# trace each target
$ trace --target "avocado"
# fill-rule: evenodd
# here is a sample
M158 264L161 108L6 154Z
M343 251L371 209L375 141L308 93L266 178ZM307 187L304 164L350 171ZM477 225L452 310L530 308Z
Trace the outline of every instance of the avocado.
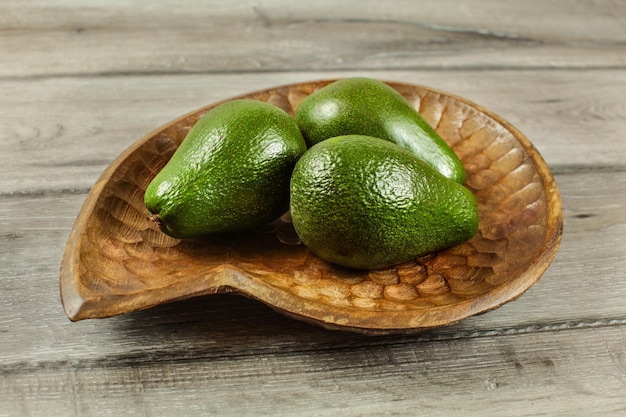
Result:
M169 161L157 174L146 189L144 201L153 221L167 234L181 239L216 233L238 231L253 228L276 219L288 210L290 176L295 163L306 150L306 144L293 118L276 106L261 101L246 99L236 99L221 104L213 108L197 121Z
M309 147L328 138L347 135L363 135L381 138L395 143L407 149L431 165L445 176L461 184L465 181L466 175L463 165L452 149L410 104L402 95L384 82L368 78L355 77L337 80L314 92L302 100L295 113L295 119Z
M389 267L468 240L477 232L479 219L476 201L471 191L464 186L444 176L409 151L383 139L359 135L350 135L327 139L312 146L298 161L293 171L290 186L290 209L294 228L304 245L321 258L335 264L358 269L375 269Z

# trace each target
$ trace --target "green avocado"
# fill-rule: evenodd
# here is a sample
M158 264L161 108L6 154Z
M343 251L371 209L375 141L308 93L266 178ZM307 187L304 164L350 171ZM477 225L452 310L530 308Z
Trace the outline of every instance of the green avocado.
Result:
M469 240L477 232L479 219L476 201L471 191L464 186L444 176L410 152L388 141L360 134L326 139L309 148L297 163L293 171L290 186L290 207L293 225L302 242L319 257L332 263L356 269L375 269L388 267Z
M461 184L465 182L466 174L463 166L458 157L450 147L410 104L400 93L381 81L368 78L357 77L338 80L312 93L303 100L296 110L295 119L309 147L328 138L346 135L363 135L381 138L395 143L407 149L431 165L445 176Z
M253 228L276 219L288 210L290 175L297 160L306 150L306 144L293 118L276 106L260 101L244 99L237 99L220 104L209 111L195 124L167 164L156 176L146 189L144 201L153 221L167 234L179 238L196 237L209 234L236 231Z

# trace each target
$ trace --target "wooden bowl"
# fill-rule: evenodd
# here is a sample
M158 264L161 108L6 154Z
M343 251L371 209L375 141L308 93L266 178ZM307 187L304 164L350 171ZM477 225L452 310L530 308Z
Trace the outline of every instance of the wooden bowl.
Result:
M461 158L468 174L466 186L474 192L479 206L480 226L478 234L468 242L392 268L363 272L338 267L321 260L299 243L287 215L262 230L199 240L178 240L163 234L149 221L143 202L144 191L151 180L170 158L193 124L216 103L183 116L148 134L120 155L105 171L90 192L70 234L62 262L60 283L62 302L70 320L108 317L187 298L218 293L234 292L256 299L289 316L333 329L342 329L371 334L408 333L456 323L470 316L488 311L518 297L537 281L554 258L562 233L562 206L555 182L544 160L526 137L505 121L483 108L464 99L422 86L390 82L431 123ZM277 87L240 96L269 102L292 114L304 97L334 80L324 80Z

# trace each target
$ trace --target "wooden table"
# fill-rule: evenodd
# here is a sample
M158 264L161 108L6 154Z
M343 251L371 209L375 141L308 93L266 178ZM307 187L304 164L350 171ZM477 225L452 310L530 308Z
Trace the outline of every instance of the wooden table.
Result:
M417 416L557 416L626 416L626 70L626 3L608 0L592 1L337 1L293 2L285 0L224 2L210 1L5 1L0 2L0 384L0 416ZM212 102L257 89L300 81L356 75L427 85L465 97L501 115L527 135L543 155L555 175L564 204L565 230L558 256L539 282L517 301L454 326L410 336L371 337L323 329L279 315L261 303L230 294L183 301L108 319L70 322L64 314L59 297L59 264L70 230L90 187L109 163L144 134L178 116Z

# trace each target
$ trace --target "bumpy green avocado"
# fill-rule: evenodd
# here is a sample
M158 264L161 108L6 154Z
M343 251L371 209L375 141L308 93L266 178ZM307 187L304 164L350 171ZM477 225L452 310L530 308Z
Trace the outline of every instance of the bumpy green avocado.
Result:
M462 185L447 178L408 151L388 141L372 137L353 135L327 139L311 147L297 162L292 175L290 187L290 206L293 225L302 242L314 253L324 260L343 266L360 269L374 269L388 267L468 240L477 232L479 219L476 201L471 191Z
M252 228L273 220L287 211L289 203L289 180L295 163L306 150L306 144L293 118L276 106L256 100L239 99L226 102L210 110L195 124L170 160L148 186L144 198L145 204L152 218L166 234L180 238L195 237L215 233L236 231Z
M303 100L296 110L295 119L309 147L328 138L346 135L363 135L381 138L395 143L407 149L428 163L445 176L461 184L465 182L466 174L462 164L458 157L450 147L410 104L401 94L383 82L368 78L357 77L338 80L312 93Z

